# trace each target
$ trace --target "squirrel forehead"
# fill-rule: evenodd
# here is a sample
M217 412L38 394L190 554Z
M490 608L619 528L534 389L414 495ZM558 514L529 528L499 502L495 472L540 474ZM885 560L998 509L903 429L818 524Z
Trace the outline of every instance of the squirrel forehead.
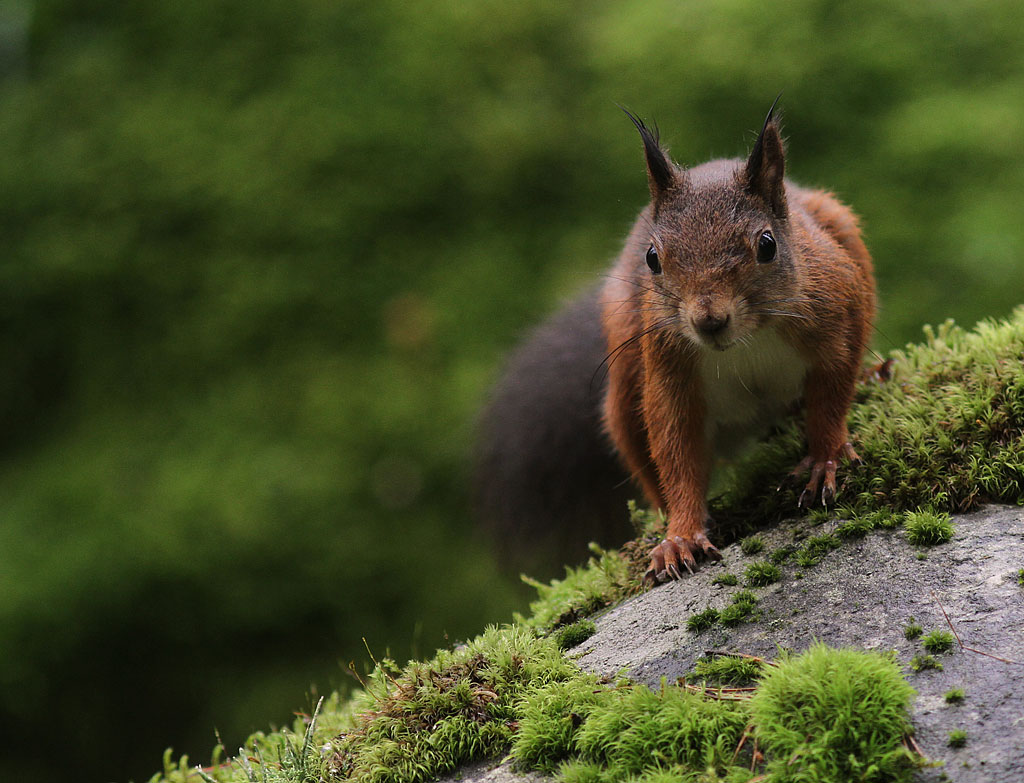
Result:
M740 188L725 190L720 186L703 189L693 188L684 193L672 194L657 206L652 225L652 238L664 252L708 250L712 247L696 247L695 244L714 246L718 249L749 247L754 235L763 229L772 226L771 216Z

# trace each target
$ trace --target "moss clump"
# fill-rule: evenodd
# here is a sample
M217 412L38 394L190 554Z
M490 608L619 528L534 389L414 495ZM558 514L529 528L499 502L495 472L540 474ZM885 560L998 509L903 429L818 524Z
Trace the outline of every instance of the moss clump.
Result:
M961 729L949 731L947 743L949 747L956 748L962 747L966 744L967 738L967 732Z
M370 783L416 783L437 777L471 760L504 756L511 744L517 703L526 693L552 683L578 678L580 670L564 658L554 639L541 639L529 630L513 627L504 629L490 628L481 636L456 651L441 651L432 661L413 663L400 672L378 667L364 694L363 709L355 728L336 737L328 764L332 776Z
M586 565L576 568L567 568L565 578L545 584L527 577L522 578L537 590L538 598L530 604L530 616L515 615L516 623L540 630L546 630L558 625L572 623L620 600L638 589L638 584L627 560L614 551L606 551L595 547L595 552Z
M1017 572L1017 578L1018 584L1024 587L1024 567Z
M719 613L719 619L724 626L734 626L752 620L756 610L757 598L752 592L744 590L738 592L733 596L731 604Z
M741 540L740 544L740 548L744 555L751 556L759 553L764 549L765 543L762 537L756 536L751 536Z
M765 665L760 659L731 655L718 655L700 659L695 663L694 674L696 678L716 683L732 685L745 685L751 683L760 676Z
M769 562L776 565L780 565L792 557L797 548L787 545L772 551L768 557Z
M747 584L751 586L765 586L780 580L782 576L782 571L778 566L766 561L760 561L749 565L745 572L745 579Z
M949 652L954 647L954 638L953 634L947 631L939 630L935 630L924 636L921 640L922 645L927 652L937 654Z
M904 637L908 640L914 640L921 636L923 632L923 627L915 622L914 618L910 618L910 622L903 628Z
M931 511L924 511L907 512L904 523L908 541L916 545L936 545L949 541L954 534L955 530L948 514L942 514Z
M919 672L927 670L933 670L942 671L944 667L934 656L918 654L911 659L910 664L911 669L915 672Z
M689 617L686 623L687 629L694 633L701 633L711 628L720 619L720 611L710 607L701 612L693 615Z
M610 697L595 676L583 675L566 681L551 683L525 696L518 709L518 728L510 753L517 767L553 775L561 762L567 759L575 751L575 734L587 714L597 705L608 701Z
M765 769L772 783L785 783L790 781L909 780L918 762L900 740L910 729L907 709L915 693L903 678L895 661L890 656L847 650L833 650L818 642L798 657L783 657L776 666L766 670L751 703L755 734L769 759Z
M581 620L577 622L560 628L554 634L555 640L561 650L567 650L577 646L588 639L596 633L596 626L591 620Z
M600 780L608 783L671 767L678 775L701 773L728 774L735 749L748 721L746 704L717 701L678 687L665 687L656 692L642 685L597 689L592 681L549 685L526 697L521 705L519 727L510 754L517 768L552 773L558 770L562 780Z
M723 574L712 579L712 585L727 586L736 586L739 582L738 577L734 574Z
M965 698L965 691L961 688L955 688L946 692L944 696L946 703L951 704L958 704L963 702Z
M734 752L748 722L745 705L707 699L681 688L668 688L658 693L643 686L617 692L613 701L593 708L574 738L579 760L585 763L597 763L607 768L606 779L619 780L658 768L679 767L691 773L712 769L721 776L731 764Z
M833 535L821 535L807 538L801 548L795 555L795 561L801 568L808 568L818 564L823 556L841 545L840 539Z
M841 539L845 540L865 537L875 526L873 521L868 515L853 518L839 525L835 530L835 535Z
M557 775L563 781L610 783L668 781L739 783L768 773L768 781L790 781L794 758L812 759L808 770L828 769L830 755L847 753L838 770L878 768L882 777L895 768L888 741L898 743L906 721L891 721L888 713L910 688L890 683L888 670L870 663L881 656L819 646L779 664L794 675L778 681L759 661L733 656L698 663L708 678L730 684L762 677L765 682L752 700L745 692L723 692L663 685L658 691L624 681L616 684L583 672L562 656L554 640L516 627L489 630L459 650L442 652L431 661L400 668L388 661L379 664L354 702L344 708L336 702L296 725L296 731L254 736L250 749L231 762L202 772L190 769L185 758L175 766L166 753L164 773L151 782L184 783L199 779L221 783L288 783L349 780L361 783L420 783L474 759L510 757L518 768ZM800 712L795 731L804 733L805 752L793 754L770 716ZM749 749L736 751L758 712L769 717L758 740L767 760L752 758ZM787 680L806 690L802 677L817 677L810 705L795 701ZM842 743L846 728L871 738L852 750ZM886 694L880 706L866 696L877 690ZM336 719L345 713L345 730L338 734ZM815 780L876 779L819 776ZM831 734L821 726L838 726ZM784 770L780 778L771 765Z

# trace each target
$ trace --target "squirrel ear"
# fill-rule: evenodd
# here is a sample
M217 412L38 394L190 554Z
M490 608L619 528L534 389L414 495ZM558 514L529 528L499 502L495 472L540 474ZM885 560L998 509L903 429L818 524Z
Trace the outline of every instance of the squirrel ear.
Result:
M744 173L747 191L761 197L768 203L774 215L780 219L786 216L786 206L784 182L785 156L784 147L777 122L774 115L778 97L768 113L761 131L747 161Z
M672 187L676 182L675 168L661 148L659 142L659 136L656 124L653 133L635 114L620 106L639 132L643 142L648 172L649 186L652 198L656 200Z

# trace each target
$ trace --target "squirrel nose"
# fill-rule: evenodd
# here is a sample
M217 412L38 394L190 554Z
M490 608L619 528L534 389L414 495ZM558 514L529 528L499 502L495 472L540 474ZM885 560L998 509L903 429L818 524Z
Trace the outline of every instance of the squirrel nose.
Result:
M707 314L693 319L694 326L702 336L711 337L722 332L728 326L730 319L730 315L716 316Z

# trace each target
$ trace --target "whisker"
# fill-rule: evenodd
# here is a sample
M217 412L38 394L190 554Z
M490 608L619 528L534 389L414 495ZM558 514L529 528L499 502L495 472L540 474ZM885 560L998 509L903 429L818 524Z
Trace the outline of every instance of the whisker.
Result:
M590 388L592 392L594 382L603 368L608 371L617 358L630 346L647 335L662 329L677 319L674 314L658 320L639 332L633 335L607 354L595 370L590 382Z
M661 288L646 285L635 279L628 278L607 274L603 277L627 283L639 289L676 302L682 302L681 297L674 293Z

